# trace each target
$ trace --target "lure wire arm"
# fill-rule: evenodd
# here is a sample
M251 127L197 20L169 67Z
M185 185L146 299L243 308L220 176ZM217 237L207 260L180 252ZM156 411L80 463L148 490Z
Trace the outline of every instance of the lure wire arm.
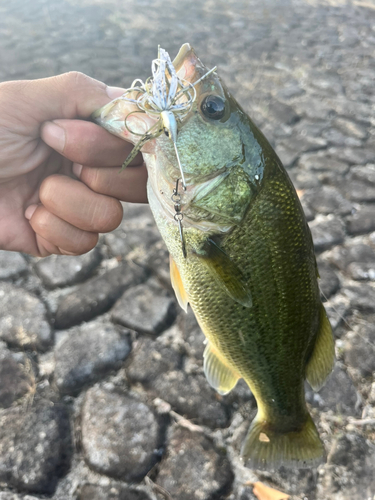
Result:
M175 151L179 167L181 175L182 181L182 187L185 192L186 190L186 183L185 179L184 174L180 160L179 155L177 148L176 142L174 140L173 142Z

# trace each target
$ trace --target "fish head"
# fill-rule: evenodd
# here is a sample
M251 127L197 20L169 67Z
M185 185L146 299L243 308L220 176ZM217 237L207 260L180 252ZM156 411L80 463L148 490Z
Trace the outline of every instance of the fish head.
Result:
M206 67L189 44L184 44L172 64L167 52L162 78L153 65L153 83L142 95L141 104L118 98L94 114L95 121L111 132L135 144L150 130L149 137L142 148L149 175L148 188L149 198L154 196L171 219L175 213L175 205L172 194L182 176L185 188L181 193L181 203L186 223L207 230L213 228L223 231L242 221L253 193L262 178L262 150L252 131L252 123L228 91L216 72ZM133 95L139 97L140 93L135 91ZM157 67L161 68L160 58Z
M233 145L233 141L238 133L231 127L234 116L231 116L231 111L229 95L216 72L212 72L203 64L189 44L184 44L173 62L177 75L185 83L190 95L194 92L194 99L190 110L178 125L177 147L186 180L186 184L193 187L201 182L207 180L217 172L223 170L227 164L237 156L238 137ZM169 167L169 163L175 163L174 145L161 136L159 143L159 149L163 149L164 155L170 160L165 163L166 175L175 179L178 171ZM182 100L187 98L182 96Z

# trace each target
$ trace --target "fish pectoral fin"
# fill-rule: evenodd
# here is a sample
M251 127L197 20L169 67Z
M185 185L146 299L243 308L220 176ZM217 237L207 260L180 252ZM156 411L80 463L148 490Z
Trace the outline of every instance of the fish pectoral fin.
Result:
M181 308L186 312L187 312L188 301L188 297L183 285L180 273L174 260L170 254L170 271L171 283L175 293L178 302Z
M335 352L333 335L330 323L323 305L321 305L320 324L320 328L316 340L313 352L308 362L306 369L306 376L307 380L313 389L317 392L324 384L326 379L333 369L335 361Z
M222 249L212 240L208 239L201 252L195 252L195 254L205 266L208 272L211 274L218 286L225 290L230 297L237 302L246 307L251 307L252 303L252 299L251 292L242 272L238 267Z
M235 386L241 377L230 368L219 356L210 343L208 343L203 354L204 360L204 371L208 382L219 394L224 395L230 392Z

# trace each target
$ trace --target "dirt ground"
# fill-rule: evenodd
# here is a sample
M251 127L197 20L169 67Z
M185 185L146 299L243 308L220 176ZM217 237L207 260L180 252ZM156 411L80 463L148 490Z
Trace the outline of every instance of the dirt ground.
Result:
M326 386L316 394L306 385L307 402L327 450L327 463L316 470L287 470L270 473L246 469L237 459L242 439L256 410L255 401L242 383L228 396L220 397L207 385L202 370L203 337L192 315L179 311L168 282L168 257L147 206L124 206L124 222L112 233L101 237L98 248L81 257L51 257L41 260L23 254L0 252L0 500L39 499L118 500L255 500L251 483L259 480L300 500L375 500L375 3L371 1L271 0L205 0L196 3L186 0L36 0L29 2L14 0L0 3L0 81L41 78L76 69L112 85L128 87L135 78L147 78L159 44L174 56L183 42L190 42L208 67L217 65L220 76L276 149L298 190L312 231L321 278L321 287L336 339L337 365Z

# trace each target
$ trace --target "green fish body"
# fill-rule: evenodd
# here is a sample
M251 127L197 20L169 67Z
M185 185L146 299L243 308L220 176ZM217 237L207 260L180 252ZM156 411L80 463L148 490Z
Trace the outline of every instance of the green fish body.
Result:
M241 451L242 457L252 468L273 468L283 465L298 467L315 466L324 459L324 447L305 404L304 383L306 377L313 389L319 389L332 369L334 361L334 344L330 325L320 298L317 269L311 235L297 194L279 159L266 139L226 89L217 75L213 72L196 84L196 97L191 109L178 126L177 147L186 182L186 192L175 183L180 177L174 144L164 133L150 141L149 152L144 155L149 174L148 187L149 202L157 225L171 255L171 278L179 303L185 310L189 302L208 341L204 355L204 370L209 383L221 394L227 394L242 377L256 398L258 413L251 425ZM208 72L189 45L185 44L174 62L175 70L192 84ZM137 142L112 116L121 116L123 124L124 103L96 114L96 121L118 135Z

